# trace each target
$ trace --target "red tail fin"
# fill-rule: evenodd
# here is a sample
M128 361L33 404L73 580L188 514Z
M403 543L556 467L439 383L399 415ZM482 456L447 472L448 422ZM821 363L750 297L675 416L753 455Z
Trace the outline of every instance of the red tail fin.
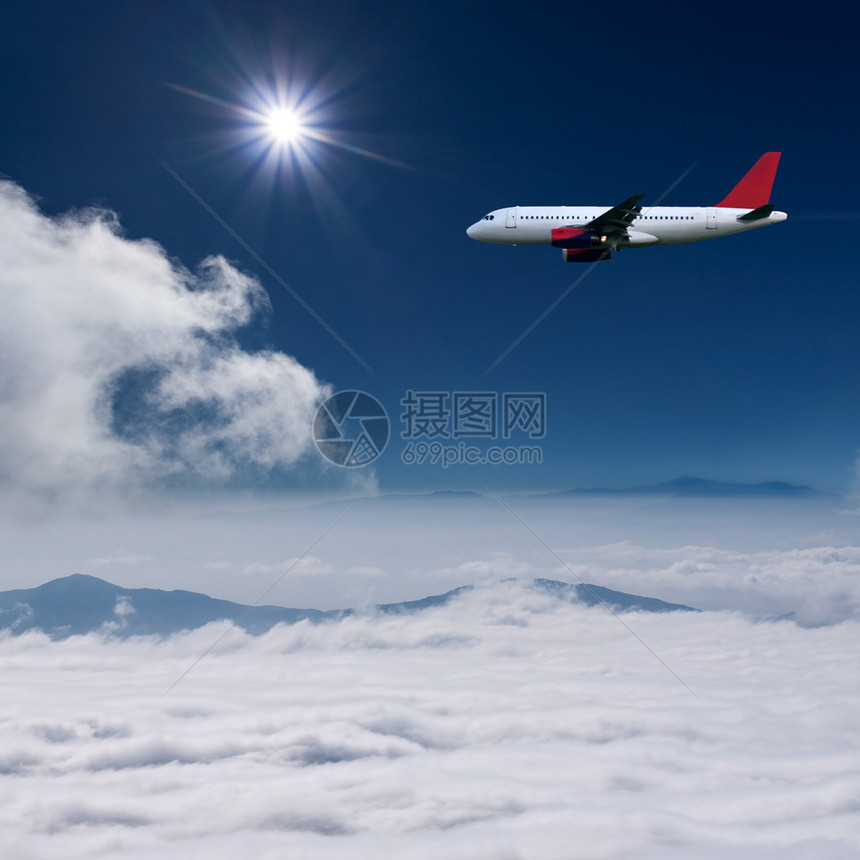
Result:
M768 152L762 155L759 159L723 201L715 205L719 207L723 207L747 209L755 209L768 203L781 152Z

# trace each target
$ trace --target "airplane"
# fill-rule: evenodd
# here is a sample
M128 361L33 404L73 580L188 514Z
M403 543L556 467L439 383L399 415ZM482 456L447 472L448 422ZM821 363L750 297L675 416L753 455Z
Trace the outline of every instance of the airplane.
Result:
M551 245L561 249L564 261L586 263L610 259L612 250L694 242L742 232L785 221L788 214L775 210L769 199L781 152L768 152L762 155L724 200L709 207L643 207L639 205L644 195L633 195L614 207L575 206L509 207L492 211L467 229L467 236L478 241L496 244L521 245Z

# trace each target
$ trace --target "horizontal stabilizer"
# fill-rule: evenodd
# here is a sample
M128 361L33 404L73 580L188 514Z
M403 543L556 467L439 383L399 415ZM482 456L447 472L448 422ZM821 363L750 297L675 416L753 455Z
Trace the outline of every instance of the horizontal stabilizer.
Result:
M751 209L763 206L769 202L772 187L781 153L777 152L768 152L762 155L759 159L723 201L717 204L716 207Z
M750 222L766 218L770 216L774 209L774 204L766 204L755 209L745 214L738 216L737 220L743 222Z

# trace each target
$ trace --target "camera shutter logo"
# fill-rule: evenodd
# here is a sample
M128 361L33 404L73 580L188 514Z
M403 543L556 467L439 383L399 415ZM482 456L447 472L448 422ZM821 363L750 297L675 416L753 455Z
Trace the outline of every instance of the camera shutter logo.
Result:
M347 467L359 467L367 465L377 459L386 447L390 433L390 421L384 408L378 400L365 392L350 390L336 393L321 404L314 418L313 435L317 448L324 457L336 465Z

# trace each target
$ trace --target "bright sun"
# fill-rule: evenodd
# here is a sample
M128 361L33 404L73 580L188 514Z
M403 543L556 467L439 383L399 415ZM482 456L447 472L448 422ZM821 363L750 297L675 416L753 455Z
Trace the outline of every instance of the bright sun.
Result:
M269 112L266 123L269 133L276 142L286 145L296 142L304 133L304 127L299 116L294 111L284 108L276 108Z

